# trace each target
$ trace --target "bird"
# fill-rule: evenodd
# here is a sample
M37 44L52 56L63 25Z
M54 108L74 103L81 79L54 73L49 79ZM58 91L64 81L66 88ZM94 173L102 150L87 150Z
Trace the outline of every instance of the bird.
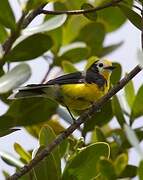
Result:
M51 99L66 107L73 119L74 119L72 115L71 111L80 111L90 108L94 102L101 98L103 96L108 92L110 85L110 78L111 74L115 67L113 65L112 67L112 62L106 59L101 59L94 61L85 71L79 71L63 75L48 81L44 84L31 84L24 87L19 88L17 92L10 97L10 99L19 99L24 98L39 97L43 97Z

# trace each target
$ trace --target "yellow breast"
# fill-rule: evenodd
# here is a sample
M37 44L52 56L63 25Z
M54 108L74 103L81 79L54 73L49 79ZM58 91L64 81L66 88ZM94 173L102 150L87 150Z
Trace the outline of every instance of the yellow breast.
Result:
M104 87L100 88L95 84L70 84L68 85L63 85L61 88L62 92L64 95L64 100L67 106L71 108L72 109L79 109L79 110L88 108L92 103L93 102L100 98L108 91L108 87L105 85Z

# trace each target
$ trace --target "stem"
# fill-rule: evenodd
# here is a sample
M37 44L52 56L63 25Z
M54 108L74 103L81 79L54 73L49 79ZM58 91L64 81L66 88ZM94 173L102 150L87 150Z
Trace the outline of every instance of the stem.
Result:
M133 78L141 71L141 68L138 66L136 66L132 71L116 84L108 93L95 103L93 105L90 109L85 111L77 120L77 121L64 131L63 133L56 137L56 139L50 143L47 147L42 150L41 151L40 153L36 155L37 156L26 165L7 179L8 180L16 180L25 174L29 172L33 168L41 161L46 157L60 144L69 136L84 122L89 120L89 117L92 117L107 101L119 91Z
M109 2L104 5L97 7L89 9L75 10L69 10L57 11L43 10L42 8L40 13L43 14L49 14L58 15L62 14L75 15L89 13L101 10L109 7L114 6L118 3L124 0L114 0L110 2Z

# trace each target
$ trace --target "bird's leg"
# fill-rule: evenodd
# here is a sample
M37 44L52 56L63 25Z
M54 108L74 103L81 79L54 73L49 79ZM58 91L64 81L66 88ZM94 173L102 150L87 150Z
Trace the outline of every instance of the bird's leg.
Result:
M74 124L76 122L76 120L70 110L67 105L65 106L71 117L73 121Z

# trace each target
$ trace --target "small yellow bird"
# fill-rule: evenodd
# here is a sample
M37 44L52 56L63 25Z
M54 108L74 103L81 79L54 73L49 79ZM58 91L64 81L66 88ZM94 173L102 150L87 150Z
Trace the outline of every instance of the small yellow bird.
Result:
M89 108L92 104L92 103L96 101L100 98L107 93L110 85L110 76L112 72L112 70L116 67L113 67L111 62L107 60L98 60L94 62L93 62L88 69L82 72L76 72L68 74L63 75L54 79L50 80L45 84L32 84L25 87L20 88L19 90L14 96L15 99L22 98L39 97L43 97L52 99L64 106L67 107L68 111L73 110L83 110Z

